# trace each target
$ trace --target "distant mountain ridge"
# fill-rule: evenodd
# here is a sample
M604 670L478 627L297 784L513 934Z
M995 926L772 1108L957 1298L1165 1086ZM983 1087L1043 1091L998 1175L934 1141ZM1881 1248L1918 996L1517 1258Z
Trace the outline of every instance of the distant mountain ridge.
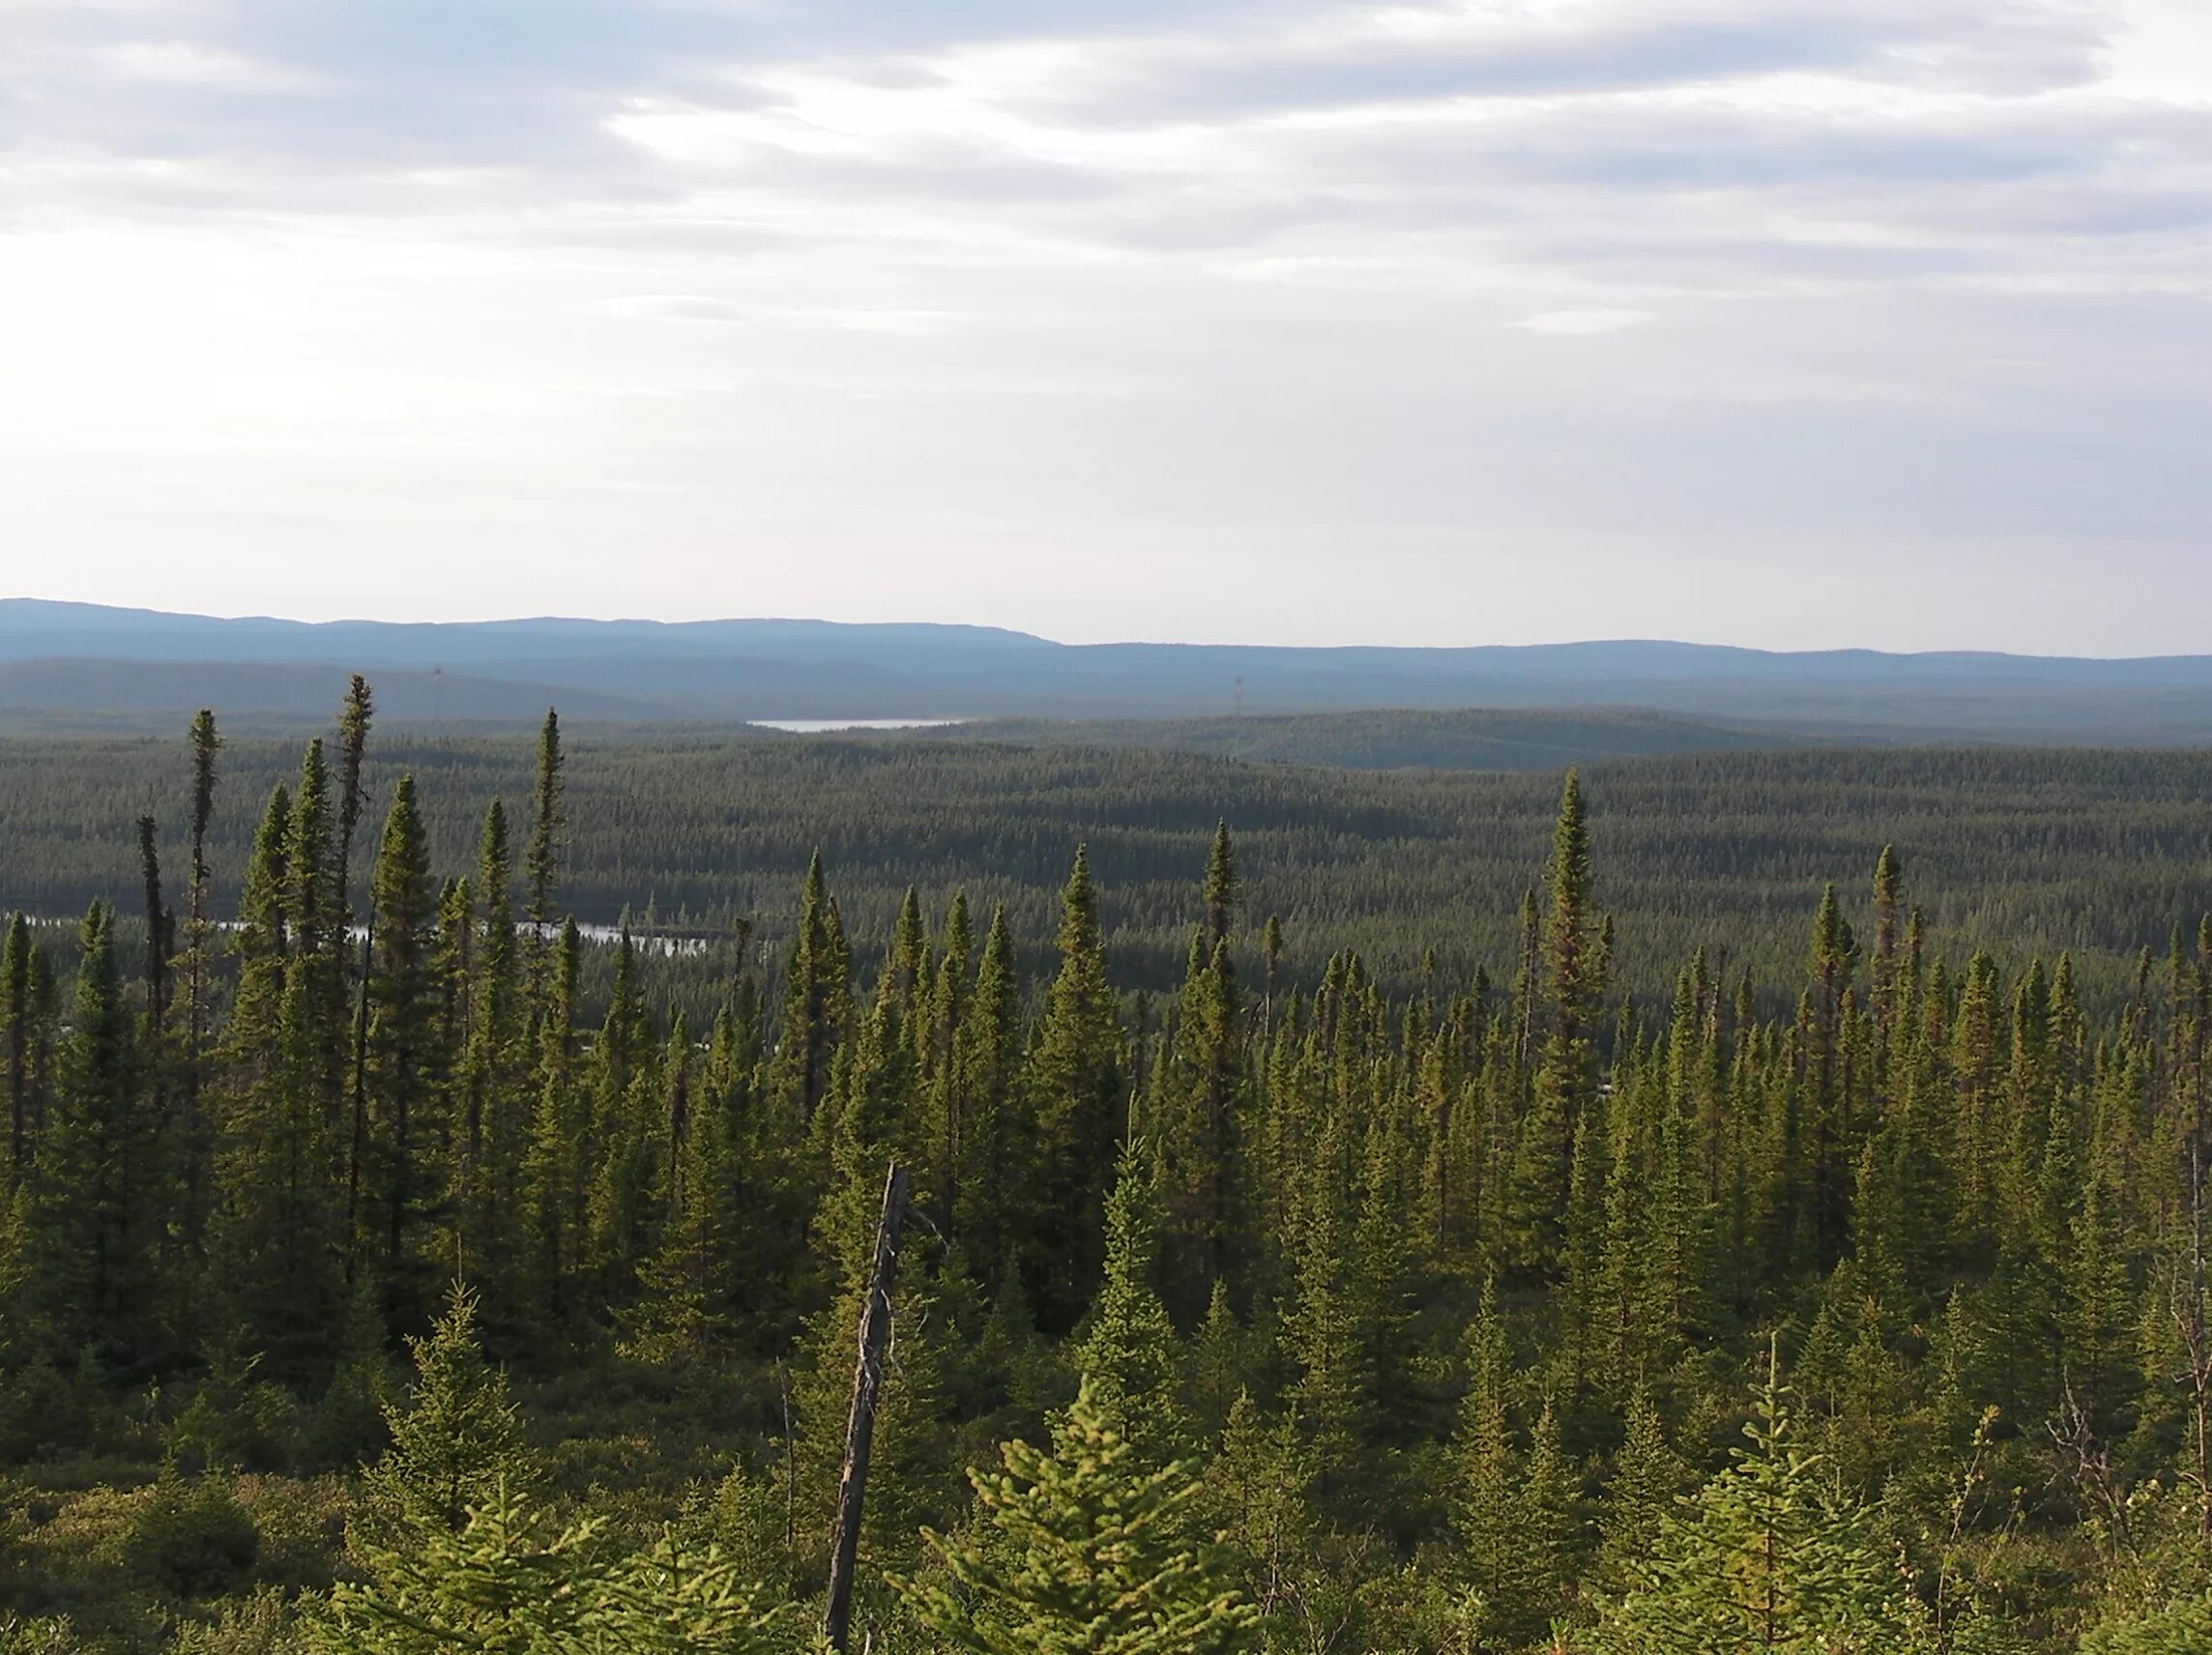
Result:
M1906 654L1861 650L1790 653L1649 640L1432 649L1121 643L1076 646L986 626L742 619L675 623L545 618L438 624L222 618L30 599L0 599L0 712L20 723L163 719L205 703L281 720L335 697L356 669L393 684L392 716L510 722L543 700L564 702L571 716L611 722L720 721L779 717L1159 718L1397 709L1643 708L1698 720L1833 737L2212 745L2212 654L2104 659L1956 652ZM423 694L398 692L412 674L424 677Z

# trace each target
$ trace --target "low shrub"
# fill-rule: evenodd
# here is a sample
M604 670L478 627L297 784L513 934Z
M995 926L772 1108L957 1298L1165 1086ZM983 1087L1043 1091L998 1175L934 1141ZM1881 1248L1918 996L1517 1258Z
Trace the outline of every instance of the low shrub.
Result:
M252 1517L238 1498L230 1477L208 1475L187 1480L172 1463L154 1486L135 1495L114 1542L114 1560L139 1583L152 1585L173 1596L190 1598L218 1595L241 1586L252 1573L260 1553L260 1535Z

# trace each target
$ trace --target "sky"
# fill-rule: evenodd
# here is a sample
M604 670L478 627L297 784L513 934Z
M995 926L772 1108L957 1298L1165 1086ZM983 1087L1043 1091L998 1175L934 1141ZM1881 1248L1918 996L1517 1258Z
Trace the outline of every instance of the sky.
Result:
M992 623L1064 638L1456 645L1657 635L1771 647L1991 648L2103 655L2212 651L2212 14L2208 0L0 0L0 594L315 619L781 615Z

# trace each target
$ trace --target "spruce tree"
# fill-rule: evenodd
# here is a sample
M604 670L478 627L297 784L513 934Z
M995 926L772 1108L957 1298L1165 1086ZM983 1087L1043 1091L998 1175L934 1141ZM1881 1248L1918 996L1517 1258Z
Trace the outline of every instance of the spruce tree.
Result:
M431 963L436 915L424 833L413 775L403 775L397 783L371 883L376 927L373 961L367 987L369 1017L365 1057L369 1141L355 1147L355 1169L364 1188L356 1246L374 1260L395 1314L418 1307L424 1270L431 1263L419 1253L416 1234L439 1187L430 1154L438 1122L432 1118L446 1056L438 1050L437 997Z
M1467 1617L1484 1640L1479 1647L1517 1647L1533 1641L1567 1604L1580 1557L1579 1481L1563 1454L1556 1414L1548 1400L1539 1413L1526 1453L1517 1446L1511 1425L1506 1338L1493 1284L1486 1283L1479 1313L1468 1335L1470 1379L1451 1441L1453 1530L1459 1544L1457 1563L1470 1595Z
M31 1119L32 974L33 947L27 916L18 911L10 915L4 944L0 944L0 1036L4 1036L9 1130L5 1187L12 1192L22 1182L30 1168L32 1145Z
M801 909L785 977L785 1004L771 1072L771 1092L786 1131L795 1137L805 1134L830 1092L833 1057L851 1019L849 969L834 924L834 906L829 895L822 855L817 849L810 861L801 898Z
M1533 1425L1517 1494L1518 1530L1524 1556L1526 1601L1516 1607L1526 1626L1538 1633L1557 1620L1573 1600L1575 1583L1582 1563L1582 1526L1579 1477L1564 1454L1557 1412L1551 1398L1546 1398Z
M737 1333L741 1287L751 1275L745 1256L738 1151L731 1120L712 1085L691 1083L686 1066L672 1055L670 1095L672 1175L668 1183L668 1210L658 1250L639 1270L644 1292L628 1320L628 1348L645 1359L678 1365L699 1361L730 1347ZM679 1106L689 1109L689 1118L680 1123L674 1117ZM681 1012L672 1045L684 1037Z
M321 740L309 741L292 798L292 814L286 837L284 912L288 932L288 960L284 990L288 1008L282 1014L291 1031L283 1056L287 1083L323 1115L335 1117L342 1089L345 1050L340 1010L343 1002L344 922L338 899L330 780Z
M1625 1439L1615 1457L1605 1489L1595 1578L1602 1589L1616 1595L1633 1585L1637 1572L1650 1553L1688 1481L1687 1469L1666 1440L1662 1419L1647 1389L1640 1384L1631 1395L1625 1413Z
M112 908L97 901L88 911L80 932L78 973L49 1137L40 1151L41 1205L48 1215L56 1247L46 1268L73 1343L97 1343L127 1360L140 1360L152 1348L152 1320L158 1309L158 1240L166 1204L155 1116L146 1092L134 1020L125 1000Z
M1796 1447L1794 1419L1779 1381L1770 1375L1731 1467L1710 1481L1679 1513L1664 1520L1628 1590L1603 1603L1589 1644L1598 1655L1703 1655L1721 1649L1759 1648L1817 1655L1883 1655L1915 1647L1921 1623L1880 1536L1873 1511L1837 1492L1819 1458Z
M334 928L334 948L342 963L352 957L346 944L345 933L354 916L352 906L352 851L368 797L364 782L365 759L374 708L371 686L363 674L352 674L338 715L339 756L336 785L336 833L332 864L332 908L337 921Z
M1246 1595L1263 1622L1281 1616L1272 1632L1288 1638L1297 1629L1298 1611L1312 1592L1311 1568L1320 1527L1307 1495L1318 1472L1292 1410L1268 1420L1243 1389L1229 1406L1219 1452L1205 1472L1210 1516L1229 1550L1240 1562Z
M1949 1054L1953 1084L1952 1176L1958 1191L1963 1237L1978 1257L1986 1257L1997 1222L2004 1125L2000 1116L2000 1051L1997 964L1986 951L1978 951L1970 961L1954 1021Z
M1262 946L1263 966L1263 1029L1270 1031L1273 1025L1273 1010L1285 943L1284 930L1279 916L1270 915L1265 925Z
M1368 1365L1369 1348L1358 1314L1357 1288L1342 1191L1316 1191L1298 1240L1295 1297L1286 1318L1283 1344L1297 1369L1290 1393L1318 1468L1317 1495L1325 1507L1349 1502L1360 1491L1358 1446L1372 1426L1373 1375Z
M1840 1255L1846 1227L1848 1193L1856 1159L1846 1072L1852 971L1858 952L1856 939L1842 913L1838 891L1832 883L1825 886L1817 915L1809 960L1809 985L1799 1019L1799 1056L1804 1087L1798 1112L1812 1223L1807 1242L1817 1264L1826 1268Z
M221 1047L228 1077L211 1149L214 1190L207 1229L211 1282L248 1327L276 1377L303 1382L316 1371L334 1337L330 1273L345 1229L333 1185L338 1151L321 1086L326 1036L336 1006L322 991L328 974L301 960L290 908L300 892L292 857L303 838L294 795L281 784L271 796L247 868L235 944L240 960L234 1009ZM316 812L309 808L306 840L313 845Z
M1177 1019L1170 1075L1160 1077L1169 1093L1161 1125L1163 1164L1167 1176L1172 1254L1179 1261L1177 1304L1187 1318L1213 1281L1241 1263L1232 1256L1240 1234L1248 1108L1239 998L1226 942L1208 943L1203 931L1194 935Z
M391 1446L364 1475L355 1542L385 1543L409 1524L427 1524L450 1533L462 1529L471 1512L502 1491L526 1495L540 1475L538 1460L523 1440L521 1420L503 1373L486 1363L478 1338L478 1296L456 1281L449 1292L445 1309L426 1337L408 1339L417 1376L405 1401L385 1408Z
M1156 1171L1148 1147L1140 1140L1125 1146L1117 1163L1115 1187L1107 1203L1105 1278L1100 1293L1070 1353L1102 1422L1158 1464L1181 1456L1190 1446L1193 1426L1178 1399L1179 1362L1175 1330L1153 1282L1156 1243Z
M1901 863L1893 846L1885 845L1879 855L1874 880L1876 914L1876 938L1871 969L1874 1014L1885 1050L1891 1041L1896 1025L1901 970L1900 947L1900 926L1904 919Z
M208 1047L213 1020L210 947L214 932L208 843L218 781L218 756L222 743L212 710L202 709L191 725L192 778L187 906L182 957L184 1006L180 1074L180 1138L184 1190L183 1232L188 1249L197 1257L205 1244L213 1136L207 1117Z
M1604 929L1593 909L1590 836L1578 770L1570 769L1563 787L1549 875L1549 901L1541 931L1541 971L1549 1015L1528 1111L1522 1124L1514 1170L1514 1258L1522 1269L1551 1277L1562 1268L1567 1197L1579 1120L1595 1086L1590 1030L1605 991Z
M163 899L156 818L146 814L137 821L145 932L140 976L144 990L148 1046L157 1050L165 1036L171 993L170 969L175 947L175 915Z
M1417 1428L1415 1370L1419 1353L1411 1335L1424 1249L1413 1205L1409 1199L1408 1148L1401 1111L1391 1109L1370 1124L1362 1148L1357 1189L1358 1207L1352 1234L1346 1307L1359 1352L1355 1370L1365 1389L1358 1410L1364 1430L1395 1441L1411 1441Z
M367 1579L343 1581L305 1620L303 1648L317 1655L443 1655L454 1650L496 1651L501 1655L775 1655L792 1647L787 1606L768 1606L765 1592L713 1547L694 1551L670 1531L642 1551L626 1552L613 1544L603 1518L561 1527L512 1489L501 1485L488 1492L457 1532L426 1522L414 1524L366 1553Z
M514 1249L521 1224L522 1180L531 1116L519 1084L525 1072L520 1058L525 1037L517 934L511 900L511 862L504 806L495 798L487 810L471 889L479 900L467 1031L460 1071L462 1097L459 1163L454 1193L465 1249L503 1301L511 1298L517 1263Z
M268 1093L278 1084L277 1035L289 950L286 858L292 817L290 789L278 782L268 798L244 877L233 946L239 963L232 1008L223 1039L223 1057L237 1093L229 1113L252 1116L275 1106Z
M643 1251L653 1244L660 1209L664 1128L671 1112L688 1087L688 1030L680 1009L677 1016L685 1049L668 1053L681 1066L656 1060L635 977L635 947L626 930L618 944L616 989L594 1055L597 1081L586 1165L591 1169L586 1270L592 1292L601 1303L627 1309Z
M564 781L565 764L557 710L548 708L538 743L533 824L524 868L528 896L526 915L540 941L553 916L553 891L565 844L567 822Z
M1191 1338L1185 1368L1184 1399L1204 1441L1216 1439L1226 1426L1235 1399L1248 1389L1253 1377L1253 1341L1233 1309L1226 1282L1215 1282L1205 1320Z
M523 1173L526 1228L524 1276L532 1308L542 1332L554 1331L567 1316L579 1262L584 1144L588 1136L587 1099L577 1072L577 1017L580 995L581 939L574 919L566 920L549 973L550 991L538 1027L539 1052L535 1080L535 1104Z
M984 1266L987 1282L996 1290L1010 1248L1016 1243L1026 1205L1021 1192L1032 1169L1033 1147L1017 1088L1020 1072L1020 983L1005 909L996 907L976 973L972 1003L954 1043L949 1087L960 1101L961 1120L953 1176L952 1233Z
M1055 1433L1050 1454L1015 1440L1003 1447L1004 1474L971 1473L978 1508L973 1530L958 1539L925 1536L951 1585L899 1580L894 1583L922 1626L953 1648L987 1655L1225 1655L1245 1646L1256 1612L1228 1578L1215 1549L1191 1538L1204 1489L1182 1463L1150 1469L1133 1445L1111 1427L1086 1385Z
M1087 1302L1100 1263L1099 1216L1126 1105L1126 1084L1113 993L1109 983L1098 896L1086 849L1080 849L1062 896L1059 971L1051 986L1028 1077L1037 1136L1031 1251L1040 1320L1046 1327L1068 1325Z
M525 899L522 914L530 928L524 957L525 990L532 1023L545 1016L552 985L555 894L567 835L568 817L565 785L565 760L557 710L548 707L538 739L530 833L521 867Z
M974 988L974 938L966 892L955 892L915 1043L925 1095L920 1133L925 1173L923 1186L941 1231L948 1239L959 1234L960 1199L972 1151L966 1138L973 1125L965 1074L957 1059L964 1040Z
M1218 823L1207 866L1204 886L1204 899L1207 912L1208 951L1209 955L1227 941L1241 890L1233 844L1226 820Z

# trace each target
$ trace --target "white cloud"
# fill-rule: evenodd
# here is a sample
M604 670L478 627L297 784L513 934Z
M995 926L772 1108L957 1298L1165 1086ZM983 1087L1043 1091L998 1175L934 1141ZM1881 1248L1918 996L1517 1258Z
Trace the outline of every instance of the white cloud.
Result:
M314 76L255 60L232 51L202 46L188 41L127 41L105 49L100 56L116 76L131 81L240 94L300 92L312 89Z
M1949 616L1978 642L2196 647L2212 618L2212 586L2168 582L2154 613L2139 600L2187 526L2212 520L2212 395L2188 369L2212 344L2212 38L2196 0L1046 0L1014 8L840 0L805 8L574 0L521 31L482 10L236 0L0 1L0 542L43 548L32 573L97 596L235 606L377 609L331 570L368 566L398 583L387 607L941 614L1097 636L1163 629L1469 640L1552 629L1731 631L1751 641L1900 642L1900 606L1833 574L1838 563L1985 576L2007 544L2029 546L2046 581L2005 582L2010 609ZM1640 557L1728 556L1794 570L1817 543L1823 587L1728 579L1719 592L1618 576ZM495 600L523 554L548 586ZM2066 554L2108 577L2088 591L2063 577Z
M1597 308L1545 311L1523 318L1512 326L1529 333L1544 335L1585 336L1617 333L1652 320L1650 311L1630 308Z

